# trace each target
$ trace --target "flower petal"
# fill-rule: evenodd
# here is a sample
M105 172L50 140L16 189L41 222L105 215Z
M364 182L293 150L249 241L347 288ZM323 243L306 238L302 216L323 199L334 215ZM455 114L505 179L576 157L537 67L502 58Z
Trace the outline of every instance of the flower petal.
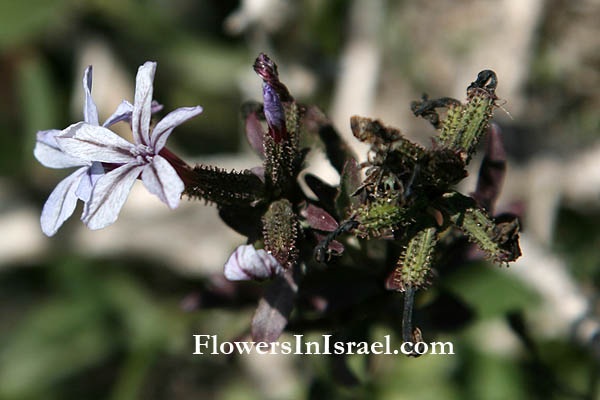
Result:
M86 123L81 122L72 125L64 130L60 135L56 137L59 146L69 155L79 157L85 160L115 163L125 163L136 160L132 153L134 146L126 140L109 130L103 127L91 125Z
M224 275L228 280L235 281L256 279L261 280L269 278L274 275L280 273L283 269L274 257L262 249L256 250L252 244L239 246L232 254L224 266Z
M89 201L82 216L82 220L91 230L101 229L114 223L117 219L120 211L127 198L130 191L136 179L144 168L144 165L130 163L122 166L102 176L97 182L94 187Z
M136 79L136 84L134 104L134 108L132 116L132 127L135 143L149 145L149 130L151 115L151 108L153 89L153 83L156 67L156 62L147 62L139 67Z
M56 140L57 135L61 134L61 130L48 130L44 131L38 131L36 144L34 150L34 156L43 166L50 168L67 168L89 164L89 162L67 154L60 148Z
M128 101L124 100L117 108L113 114L106 120L102 126L108 127L121 121L131 121L134 106ZM163 105L154 100L153 100L151 104L151 113L153 114L163 109Z
M71 216L76 206L77 200L76 191L79 185L81 179L89 168L87 166L79 169L61 181L52 192L44 205L40 220L42 232L48 236L53 236L64 222L67 219Z
M176 208L180 202L181 195L185 187L183 182L174 169L164 157L157 155L153 157L152 163L146 164L142 173L142 180L144 184L149 191L157 196L172 209Z
M133 111L133 106L129 101L124 100L117 108L113 114L109 117L106 120L102 126L104 127L108 127L116 123L121 121L130 119Z
M83 77L83 86L85 94L84 115L84 121L90 124L95 125L99 125L97 108L91 96L92 82L92 67L91 65L86 68Z
M155 151L157 154L164 146L169 136L174 128L184 122L202 113L203 109L200 105L193 107L185 107L179 108L171 112L158 122L151 134L150 145Z
M76 192L77 197L84 202L88 202L90 198L93 188L98 179L104 174L104 168L100 162L93 162L91 166L87 169L86 174L82 178L78 188Z

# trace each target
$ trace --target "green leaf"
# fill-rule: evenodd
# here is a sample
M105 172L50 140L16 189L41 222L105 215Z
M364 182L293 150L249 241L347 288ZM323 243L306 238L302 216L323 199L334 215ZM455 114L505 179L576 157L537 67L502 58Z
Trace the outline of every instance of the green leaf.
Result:
M503 315L508 312L527 308L531 309L539 300L539 296L529 288L504 271L484 263L476 263L460 267L440 282L446 289L454 293L461 298L474 309L480 318L489 318Z
M0 369L0 398L19 398L40 395L49 387L58 380L97 363L106 357L115 345L105 328L97 305L90 301L74 302L69 299L60 299L49 302L27 317L8 340L0 356L2 363Z

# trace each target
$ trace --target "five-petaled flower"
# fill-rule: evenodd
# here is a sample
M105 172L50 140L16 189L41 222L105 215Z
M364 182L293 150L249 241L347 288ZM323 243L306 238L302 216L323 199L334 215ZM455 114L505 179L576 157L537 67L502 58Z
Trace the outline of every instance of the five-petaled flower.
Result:
M137 70L135 96L131 119L134 145L106 128L85 122L74 124L64 130L56 138L59 147L68 155L90 162L102 162L110 171L105 173L95 184L82 216L83 222L91 229L101 229L115 222L122 207L126 200L135 180L139 177L150 192L156 195L172 209L179 205L181 195L185 185L171 164L159 154L164 147L167 139L175 127L202 112L201 106L179 108L170 113L157 123L153 130L150 129L153 86L156 63L148 61Z
M49 236L54 235L60 227L73 213L78 199L85 202L89 201L93 186L104 173L104 169L101 163L95 160L90 161L64 152L57 143L56 136L62 134L60 130L37 131L37 141L34 150L34 155L40 163L47 167L60 169L65 168L80 167L73 173L61 181L53 191L44 205L40 220L43 233ZM99 126L97 108L91 96L92 80L92 67L88 65L83 76L83 85L85 96L85 100L83 113L85 122L91 125ZM133 107L129 102L123 101L116 110L105 122L103 126L107 127L119 121L131 119ZM153 111L161 110L162 106L153 101Z
M202 112L202 106L178 108L157 123L154 129L150 130L151 114L162 109L161 105L152 100L153 85L156 62L146 62L137 71L134 105L124 100L101 127L98 121L98 111L91 97L92 81L92 66L86 69L82 79L85 96L83 120L61 131L55 129L38 132L34 154L40 163L49 168L64 168L79 167L76 171L61 181L52 192L44 205L40 220L43 232L49 236L54 235L67 218L71 216L79 199L85 203L81 219L91 229L103 228L115 222L134 182L139 177L150 192L156 195L171 208L177 207L184 188L183 182L169 161L160 155L169 136L175 127ZM131 122L134 145L106 128L123 120ZM177 158L171 154L170 160Z

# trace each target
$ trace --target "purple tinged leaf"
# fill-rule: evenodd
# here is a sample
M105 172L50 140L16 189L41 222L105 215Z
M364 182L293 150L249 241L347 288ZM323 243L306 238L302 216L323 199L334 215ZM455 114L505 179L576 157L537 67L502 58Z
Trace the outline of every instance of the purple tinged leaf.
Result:
M352 205L356 205L358 202L358 198L351 195L357 190L361 183L360 170L357 162L352 158L346 162L340 179L340 186L338 194L335 199L336 207L339 216L341 217L345 216L347 209Z
M251 146L261 157L263 159L265 158L264 147L264 133L263 128L258 118L257 114L253 112L248 115L245 121L245 130L248 141Z
M492 215L495 203L500 193L506 170L506 153L503 144L501 130L497 124L492 123L489 128L485 155L480 168L479 177L477 182L476 189L472 196L478 203L482 207L486 209Z
M251 328L251 333L253 341L258 342L273 342L277 340L286 326L294 305L294 301L298 291L297 273L292 269L287 269L283 274L273 281L271 285L267 288L262 298L260 299L258 307L253 317Z
M94 186L97 181L104 173L104 168L100 162L93 162L91 166L87 168L86 174L83 175L79 185L76 192L77 197L84 202L89 201Z
M252 244L239 246L232 254L224 266L224 274L225 278L231 281L254 280L262 280L270 278L282 272L283 268L274 257L262 249L256 250Z
M151 116L151 109L153 90L153 82L156 69L156 62L147 62L139 67L136 79L136 83L134 105L134 109L132 115L132 129L135 143L149 145L150 141L149 133Z
M356 160L352 159L346 163L345 168L348 180L348 183L351 189L355 190L359 187L361 183L360 168Z
M488 134L488 138L486 151L486 155L490 160L495 161L506 161L506 154L503 143L502 133L500 127L495 123L491 123L489 129Z
M185 187L183 182L174 169L164 158L159 155L155 155L151 163L145 165L142 174L142 180L146 188L172 209L178 207L182 193Z
M67 154L60 148L56 140L57 135L61 134L61 130L48 130L44 131L38 131L36 144L34 150L34 156L45 167L58 169L82 166L89 164L89 162Z
M329 244L328 249L332 251L333 253L337 255L341 255L343 253L344 249L344 245L341 243L335 240L332 240Z
M261 181L261 182L265 183L265 171L264 167L254 167L250 169L251 173L257 176Z
M90 64L85 70L83 78L83 85L85 96L84 111L83 109L84 117L84 121L90 124L95 125L99 125L98 113L97 108L91 96L92 82L92 67Z
M144 168L144 165L137 165L133 163L128 163L102 176L93 188L92 195L82 216L82 220L91 230L101 229L115 222L121 209L124 204L131 189L135 181Z
M331 232L337 229L339 225L337 221L328 213L323 209L314 205L310 204L307 207L301 210L300 215L305 218L308 223L312 228L323 231Z
M69 155L78 157L85 160L112 163L126 163L137 159L133 155L135 146L116 134L106 128L92 125L82 122L72 125L65 129L57 138L60 147Z
M328 248L334 255L339 256L344 252L344 245L342 244L336 240L332 240L329 244Z
M40 220L42 232L48 236L53 236L64 222L67 219L73 214L77 201L76 191L79 185L81 179L85 174L89 167L85 166L77 170L59 183L50 195L43 208Z
M171 112L158 122L152 132L150 140L150 145L154 150L156 154L164 147L167 140L174 128L186 121L202 113L203 109L200 105L193 107L185 107L179 108Z

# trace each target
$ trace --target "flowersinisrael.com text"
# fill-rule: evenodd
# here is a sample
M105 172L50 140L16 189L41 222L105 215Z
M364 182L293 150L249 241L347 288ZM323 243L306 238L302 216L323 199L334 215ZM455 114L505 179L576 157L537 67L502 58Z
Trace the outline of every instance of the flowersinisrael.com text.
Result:
M227 355L236 352L240 354L249 354L253 352L260 354L315 354L319 355L342 354L376 354L393 355L430 354L451 355L455 354L452 342L419 342L415 343L405 342L397 347L393 347L390 342L390 335L385 335L383 341L363 342L352 342L332 341L332 335L322 335L323 341L303 341L303 335L294 335L294 340L269 343L265 342L237 341L219 341L217 335L194 335L195 350L193 354L197 355L210 354L216 355L221 354Z

